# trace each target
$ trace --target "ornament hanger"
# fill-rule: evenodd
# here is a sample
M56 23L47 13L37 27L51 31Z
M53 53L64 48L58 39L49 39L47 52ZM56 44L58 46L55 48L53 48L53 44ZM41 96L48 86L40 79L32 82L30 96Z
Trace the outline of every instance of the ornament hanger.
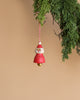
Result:
M39 22L39 42L41 42L41 36L40 38L41 34L41 24Z

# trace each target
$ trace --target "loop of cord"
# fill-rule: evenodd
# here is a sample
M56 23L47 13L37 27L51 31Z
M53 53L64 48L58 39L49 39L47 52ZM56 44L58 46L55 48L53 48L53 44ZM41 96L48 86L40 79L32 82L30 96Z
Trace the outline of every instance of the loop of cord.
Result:
M41 24L39 22L39 42L41 42L40 38L41 30Z

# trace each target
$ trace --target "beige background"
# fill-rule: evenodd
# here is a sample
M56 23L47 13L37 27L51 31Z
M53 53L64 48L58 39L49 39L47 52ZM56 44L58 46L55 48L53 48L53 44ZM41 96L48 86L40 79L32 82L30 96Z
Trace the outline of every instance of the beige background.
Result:
M0 0L0 100L80 100L80 56L77 55L75 50L72 51L74 52L70 55L70 59L63 63L62 60L61 55L62 57L61 50L61 42L58 38L54 33L55 30L58 33L60 31L57 25L53 25L52 19L50 14L47 15L47 21L45 25L43 26L42 31L41 37L44 49L45 49L45 54L46 62L42 67L38 67L37 65L33 63L33 59L35 55L35 49L38 43L38 23L35 19L33 13L33 9L32 4L33 4L32 0L5 0Z

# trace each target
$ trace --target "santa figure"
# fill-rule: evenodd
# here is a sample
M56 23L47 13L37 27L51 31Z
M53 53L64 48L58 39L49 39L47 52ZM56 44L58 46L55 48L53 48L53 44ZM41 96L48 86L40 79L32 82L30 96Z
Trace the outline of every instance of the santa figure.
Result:
M36 55L34 59L34 63L37 63L38 66L41 66L44 62L45 64L45 59L43 55L44 51L43 47L42 46L40 41L36 49Z

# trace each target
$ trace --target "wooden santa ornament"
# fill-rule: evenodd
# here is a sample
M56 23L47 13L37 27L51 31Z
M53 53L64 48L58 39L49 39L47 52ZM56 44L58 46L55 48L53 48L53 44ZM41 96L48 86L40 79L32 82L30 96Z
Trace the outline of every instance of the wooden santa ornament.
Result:
M34 63L37 63L38 66L41 66L44 62L45 64L45 59L43 55L44 51L43 47L42 46L40 41L36 49L36 55L34 59Z

